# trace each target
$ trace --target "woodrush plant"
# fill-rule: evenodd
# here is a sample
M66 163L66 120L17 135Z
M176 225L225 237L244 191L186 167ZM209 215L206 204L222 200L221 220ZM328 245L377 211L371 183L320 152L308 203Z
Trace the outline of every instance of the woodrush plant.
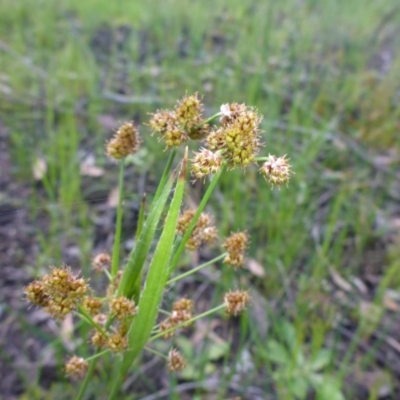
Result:
M141 206L137 227L135 245L128 257L125 265L121 265L120 256L125 161L128 156L136 153L142 141L134 122L124 123L106 145L106 154L119 163L119 199L112 256L105 253L96 256L93 261L93 269L97 272L104 273L109 281L108 289L103 295L95 294L89 284L89 280L73 274L69 266L52 267L50 273L28 285L24 291L28 301L43 308L57 320L61 320L71 312L94 328L89 339L95 351L94 355L85 359L76 355L72 356L65 365L65 373L72 378L84 378L77 399L83 399L98 359L107 353L114 353L118 361L116 373L112 379L109 399L115 399L129 369L144 349L159 355L164 358L170 371L179 371L187 364L179 351L172 348L167 355L161 354L147 345L158 339L168 339L181 328L186 327L198 320L223 310L230 315L237 316L249 305L250 297L246 290L237 290L226 293L220 305L199 315L193 315L194 302L187 298L178 299L173 303L171 312L160 309L163 293L178 281L208 266L220 261L234 268L241 268L250 237L244 232L232 233L222 244L224 252L215 258L186 272L180 274L176 271L181 254L185 249L194 250L203 244L211 243L218 238L218 232L209 215L203 212L221 175L235 168L247 169L250 165L261 163L259 170L263 177L273 186L287 185L291 172L287 157L272 156L258 157L261 133L260 126L262 117L256 109L239 103L223 104L219 112L207 119L202 116L203 106L197 93L179 100L173 110L159 110L151 116L148 125L171 152L152 202L146 215L144 199ZM210 181L197 209L180 212L183 200L188 164L193 180ZM178 152L177 148L189 141L199 141L204 145L189 159L187 146L177 168L172 168ZM167 215L154 254L150 250L165 209ZM174 186L173 195L168 205L168 199ZM165 319L158 318L159 314L168 315ZM150 257L149 266L145 268L146 262Z

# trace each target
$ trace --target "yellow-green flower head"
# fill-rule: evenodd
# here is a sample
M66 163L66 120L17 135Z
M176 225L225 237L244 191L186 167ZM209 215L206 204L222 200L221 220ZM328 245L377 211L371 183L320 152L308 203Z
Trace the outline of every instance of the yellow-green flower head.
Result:
M179 126L186 130L191 130L195 126L202 122L202 103L198 96L197 92L193 95L189 96L184 96L178 103L174 110L176 116L177 122Z
M154 133L159 133L166 144L168 148L173 147L177 147L186 142L189 138L193 140L200 140L207 136L209 132L209 126L205 124L202 115L202 110L203 106L201 101L198 97L197 92L193 95L185 96L178 102L173 111L167 110L159 110L153 114L151 119L148 124Z
M262 118L255 109L246 107L243 105L223 105L224 112L223 119L223 126L210 133L206 140L207 148L212 151L221 150L222 156L227 161L229 168L241 167L245 167L254 162L260 146L260 132L259 128Z
M246 111L247 108L245 104L232 103L230 104L225 104L221 105L220 110L221 118L220 116L220 121L221 125L225 126L226 125L233 122L236 119L238 115Z
M275 185L280 186L287 184L290 178L290 174L292 173L290 165L288 163L289 159L286 158L286 155L282 157L277 157L273 155L269 155L267 161L263 163L262 168L261 166L260 171L264 178L273 186Z
M222 159L219 154L213 152L203 147L199 152L195 153L193 160L192 159L191 173L196 179L201 179L211 174L217 173L220 169L222 164Z
M106 148L106 152L108 156L116 160L119 160L124 158L130 154L136 153L141 142L138 131L133 122L127 122L122 125L117 131L113 138L107 143Z

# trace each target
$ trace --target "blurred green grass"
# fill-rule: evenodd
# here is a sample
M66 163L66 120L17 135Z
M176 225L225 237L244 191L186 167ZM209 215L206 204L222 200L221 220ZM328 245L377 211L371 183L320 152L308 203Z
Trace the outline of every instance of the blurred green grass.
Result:
M291 318L306 344L304 329L326 334L330 331L317 317L310 328L306 327L310 311L307 295L320 295L322 282L328 275L329 267L335 267L344 277L366 273L365 252L385 233L376 227L377 216L390 200L394 177L392 165L378 165L378 156L399 148L400 110L399 106L400 58L399 52L400 8L396 0L376 0L367 4L360 0L296 1L220 1L158 0L151 2L85 0L52 1L4 0L0 4L0 115L9 129L14 177L24 182L32 180L32 167L38 158L46 159L45 200L40 196L33 203L33 210L45 201L63 204L63 210L51 215L49 232L40 239L43 261L61 262L60 237L70 228L74 239L86 255L90 252L90 221L86 213L80 164L88 149L93 149L98 165L104 165L103 144L109 135L99 121L101 114L121 120L132 118L145 123L149 111L170 106L187 91L201 93L211 115L223 103L235 101L257 106L264 117L264 153L288 154L296 174L287 189L271 191L254 170L244 179L241 171L233 171L222 181L214 207L221 232L247 228L252 237L250 255L264 266L267 275L253 283L266 299L290 298L293 306L289 312L277 303L274 314L266 313L266 319ZM376 274L382 276L383 290L389 286L396 288L400 282L396 275L400 267L397 257L384 254ZM145 128L143 132L148 150L146 170L155 175L164 167L156 163L164 149L148 136ZM254 346L261 345L262 337L254 338ZM226 286L236 281L227 278Z

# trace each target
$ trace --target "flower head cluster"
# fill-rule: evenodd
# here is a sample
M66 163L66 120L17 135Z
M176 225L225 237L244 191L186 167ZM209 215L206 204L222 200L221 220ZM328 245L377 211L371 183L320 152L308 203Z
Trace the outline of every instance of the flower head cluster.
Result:
M234 267L240 267L243 265L244 255L245 250L248 244L248 237L246 233L242 232L237 232L239 233L234 233L230 236L224 241L223 246L227 251L228 253L224 260L224 262Z
M201 244L206 243L210 243L217 238L217 229L213 226L211 226L211 216L205 213L201 213L189 239L186 244L186 248L189 250L194 250L198 248ZM195 210L187 210L179 217L176 230L180 234L185 234L189 227L191 223L196 212Z
M183 357L178 350L174 349L171 349L168 355L168 370L172 372L176 372L180 371L185 368L186 364L186 363Z
M89 288L86 280L73 275L69 267L63 266L60 268L53 268L51 272L47 274L40 280L34 281L25 288L25 293L27 300L34 304L45 308L54 318L61 319L76 308L77 304L83 300Z
M260 171L264 178L270 182L272 186L274 185L281 186L285 184L289 181L291 171L290 166L288 163L289 160L285 156L281 157L277 157L273 155L269 155L267 161L263 163L262 168L261 166Z
M195 155L192 161L191 174L197 179L201 179L208 175L217 173L220 169L222 165L222 160L221 156L217 152L213 152L203 147L199 152L195 153Z
M136 313L137 309L137 308L134 301L127 298L123 296L119 296L121 297L117 297L110 300L110 306L111 314L117 318L119 320L123 320L128 317L132 316Z
M92 266L95 271L101 273L110 268L111 262L111 256L107 253L100 253L93 258L92 262Z
M128 344L126 336L121 334L121 333L117 332L117 333L110 335L105 346L113 352L120 352L126 349Z
M231 168L240 167L245 167L254 162L260 146L260 134L261 132L259 128L262 118L258 113L256 109L234 103L230 105L228 104L221 106L221 127L215 129L210 133L206 139L207 148L212 151L220 150L229 167Z
M100 312L100 310L102 306L102 301L92 296L86 296L83 300L82 306L89 312L89 314L93 316L97 316Z
M163 331L167 331L163 337L171 337L175 333L171 329L178 325L182 324L190 320L192 317L193 301L185 298L184 298L174 302L172 312L170 316L160 324L160 329Z
M107 143L106 150L107 155L115 160L119 160L124 158L131 154L136 153L141 142L137 129L133 122L127 122L122 125L117 131L113 138Z
M226 310L228 314L236 316L240 314L247 306L250 300L250 297L247 291L232 291L227 293L226 292L224 299L224 303Z
M173 111L167 110L160 110L153 114L151 119L149 125L154 132L159 133L165 142L167 147L176 147L187 141L188 138L195 140L203 139L208 133L208 125L204 124L202 116L202 104L197 94L186 96L178 102Z
M76 379L81 378L85 376L88 369L88 363L83 358L75 356L72 356L65 365L65 369L66 375L71 377L72 378Z

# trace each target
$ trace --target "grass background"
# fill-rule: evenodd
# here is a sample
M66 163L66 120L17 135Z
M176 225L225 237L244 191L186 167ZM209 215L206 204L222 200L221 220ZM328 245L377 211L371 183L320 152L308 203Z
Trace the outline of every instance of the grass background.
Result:
M399 282L399 242L394 233L398 227L400 189L398 185L400 130L399 84L400 80L400 7L396 0L346 0L221 1L155 0L150 3L121 0L52 1L2 0L0 9L0 117L7 130L7 142L13 180L31 186L31 196L12 200L17 207L29 205L33 219L40 222L45 214L46 224L35 232L38 250L30 265L24 265L33 275L65 260L66 248L77 247L75 263L86 271L94 248L92 203L100 193L107 194L116 184L116 168L106 160L103 147L114 123L128 119L146 123L148 112L172 106L183 94L197 91L203 96L207 114L212 115L221 104L234 101L255 105L264 116L264 152L289 156L295 172L288 189L272 191L253 169L244 178L241 170L225 175L212 204L221 233L247 228L252 240L248 255L264 268L264 275L247 278L259 297L248 320L244 320L240 348L249 352L253 371L243 376L243 385L259 387L265 395L286 398L281 388L297 378L276 375L276 360L271 360L267 339L286 344L281 326L290 321L297 346L290 354L290 374L305 368L293 361L300 349L311 358L322 348L332 350L333 357L323 370L329 379L333 376L350 398L357 398L348 379L352 372L379 371L394 394L400 379L388 364L376 361L381 341L368 341L379 331L382 339L389 337L390 329L381 326L387 311L387 293L397 293ZM132 168L127 201L139 202L141 176L154 183L163 168L164 149L142 128L146 146ZM106 171L100 179L89 179L79 171L89 158ZM45 390L36 382L25 382L25 398L43 398ZM204 357L197 362L191 381L202 381L209 361ZM39 187L31 172L38 162L46 162L46 172ZM228 273L218 290L237 284L237 278ZM68 383L61 381L47 389L51 399L58 387L65 391ZM252 326L252 318L267 321L265 330ZM383 385L366 385L372 399ZM228 398L228 383L217 392L217 398ZM141 395L153 393L151 378ZM379 314L372 322L366 318L374 308ZM198 200L199 187L188 193ZM230 382L221 370L220 382ZM361 280L367 291L356 290ZM342 336L345 328L351 332L349 337ZM104 383L92 391L101 393ZM6 190L2 201L10 201ZM171 380L171 388L180 383Z

